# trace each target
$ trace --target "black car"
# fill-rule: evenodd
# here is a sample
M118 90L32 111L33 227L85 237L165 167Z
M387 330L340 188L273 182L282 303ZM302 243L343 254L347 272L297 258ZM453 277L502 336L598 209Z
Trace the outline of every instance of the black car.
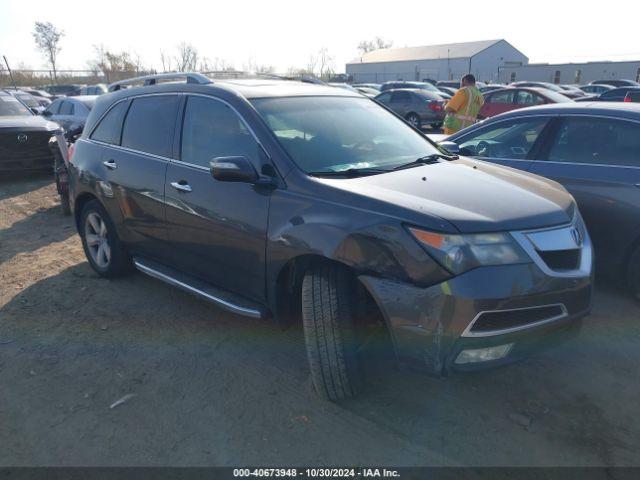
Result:
M81 94L81 91L84 85L74 84L59 84L55 85L49 85L44 87L45 91L54 96L76 96Z
M554 338L574 333L590 308L592 264L590 240L573 198L554 181L483 162L449 155L380 104L348 90L281 80L212 80L200 74L168 74L128 80L109 87L114 93L98 97L70 161L70 198L86 256L92 268L103 277L118 277L133 268L205 298L239 315L302 322L313 383L321 396L333 400L354 396L362 384L362 365L367 326L378 323L388 329L399 363L438 375L512 362ZM148 86L120 89L138 82Z
M607 102L623 102L629 92L640 92L640 85L635 87L623 87L615 88L606 92L605 92L598 96L591 99L592 101Z
M49 169L53 168L53 156L48 146L50 140L59 130L59 126L35 114L15 97L5 92L0 91L0 171L17 171L26 170Z
M57 123L67 131L74 130L84 126L86 120L95 102L97 96L81 95L83 96L59 98L55 100L45 109L43 113L48 119Z
M388 90L397 89L418 89L427 91L438 95L442 98L450 98L451 96L446 93L441 91L435 86L430 83L424 82L400 81L389 81L381 84L380 91L383 92Z
M608 104L592 103L566 103L527 108L496 116L441 140L447 141L447 147L461 153L547 177L560 183L575 197L593 240L598 266L597 271L619 279L640 297L640 105L630 103Z
M611 79L609 80L598 80L590 82L593 85L610 85L616 87L623 87L632 86L630 87L636 86L636 87L640 86L640 83L631 80L621 79Z

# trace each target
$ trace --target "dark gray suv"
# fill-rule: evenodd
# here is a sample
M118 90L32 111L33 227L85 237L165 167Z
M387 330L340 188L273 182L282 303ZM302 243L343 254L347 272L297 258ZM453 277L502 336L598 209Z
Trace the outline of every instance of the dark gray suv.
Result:
M115 92L98 98L70 161L71 194L77 225L89 263L101 276L116 277L129 271L131 267L202 297L242 316L302 320L313 384L320 395L334 401L355 395L362 384L362 333L377 320L388 329L399 364L438 375L507 363L576 330L591 305L592 245L573 198L556 182L489 163L448 155L386 108L356 93L330 87L275 80L215 80L196 74L145 77L110 86ZM145 86L122 89L137 82Z

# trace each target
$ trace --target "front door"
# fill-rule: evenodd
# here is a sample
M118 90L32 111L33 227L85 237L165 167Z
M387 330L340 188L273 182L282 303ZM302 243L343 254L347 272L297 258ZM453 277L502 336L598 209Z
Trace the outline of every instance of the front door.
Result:
M238 293L257 301L265 300L265 250L270 190L249 184L217 181L210 174L209 162L217 157L246 155L259 172L266 159L266 155L239 115L225 103L212 97L192 95L187 97L182 124L179 161L169 163L166 178L166 213L169 240L172 246L172 263L181 270L228 291Z

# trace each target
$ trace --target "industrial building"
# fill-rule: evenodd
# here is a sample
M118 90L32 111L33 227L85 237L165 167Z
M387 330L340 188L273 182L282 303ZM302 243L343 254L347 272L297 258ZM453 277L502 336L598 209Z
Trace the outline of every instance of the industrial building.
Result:
M528 64L528 58L504 39L492 40L414 47L380 49L366 53L346 65L346 73L356 82L381 82L394 80L418 81L423 79L444 80L459 79L462 75L471 72L480 80L494 82L498 80L501 70L507 67L516 67Z
M474 74L478 80L488 82L509 83L522 80L549 82L559 84L585 84L595 80L614 79L628 79L640 82L640 61L604 61L580 63L553 64L543 63L529 64L527 56L503 39L413 47L379 49L366 53L346 64L346 73L354 82L369 83L378 83L394 80L419 81L427 79L438 80L456 80L468 73Z
M640 61L600 61L596 62L555 64L540 63L517 66L509 66L501 67L499 79L501 83L508 83L521 80L536 81L543 81L558 84L584 84L596 80L626 79L640 82Z

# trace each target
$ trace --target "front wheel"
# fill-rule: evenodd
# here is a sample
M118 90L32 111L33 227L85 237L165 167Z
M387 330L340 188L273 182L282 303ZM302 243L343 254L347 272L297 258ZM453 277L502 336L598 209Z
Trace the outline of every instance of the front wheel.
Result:
M627 279L630 292L636 300L640 301L640 247L639 245L631 256L628 266Z
M80 226L81 239L86 256L92 268L101 276L111 278L122 276L131 270L132 263L131 258L118 237L115 226L103 206L96 199L86 203L82 210Z
M302 285L302 312L305 340L312 381L316 391L321 397L333 401L342 400L356 395L362 387L362 372L357 352L355 329L352 304L353 294L353 282L346 270L336 265L324 265L312 269L305 274Z
M415 113L410 113L406 116L406 120L415 128L420 129L422 126L421 120L419 116Z

